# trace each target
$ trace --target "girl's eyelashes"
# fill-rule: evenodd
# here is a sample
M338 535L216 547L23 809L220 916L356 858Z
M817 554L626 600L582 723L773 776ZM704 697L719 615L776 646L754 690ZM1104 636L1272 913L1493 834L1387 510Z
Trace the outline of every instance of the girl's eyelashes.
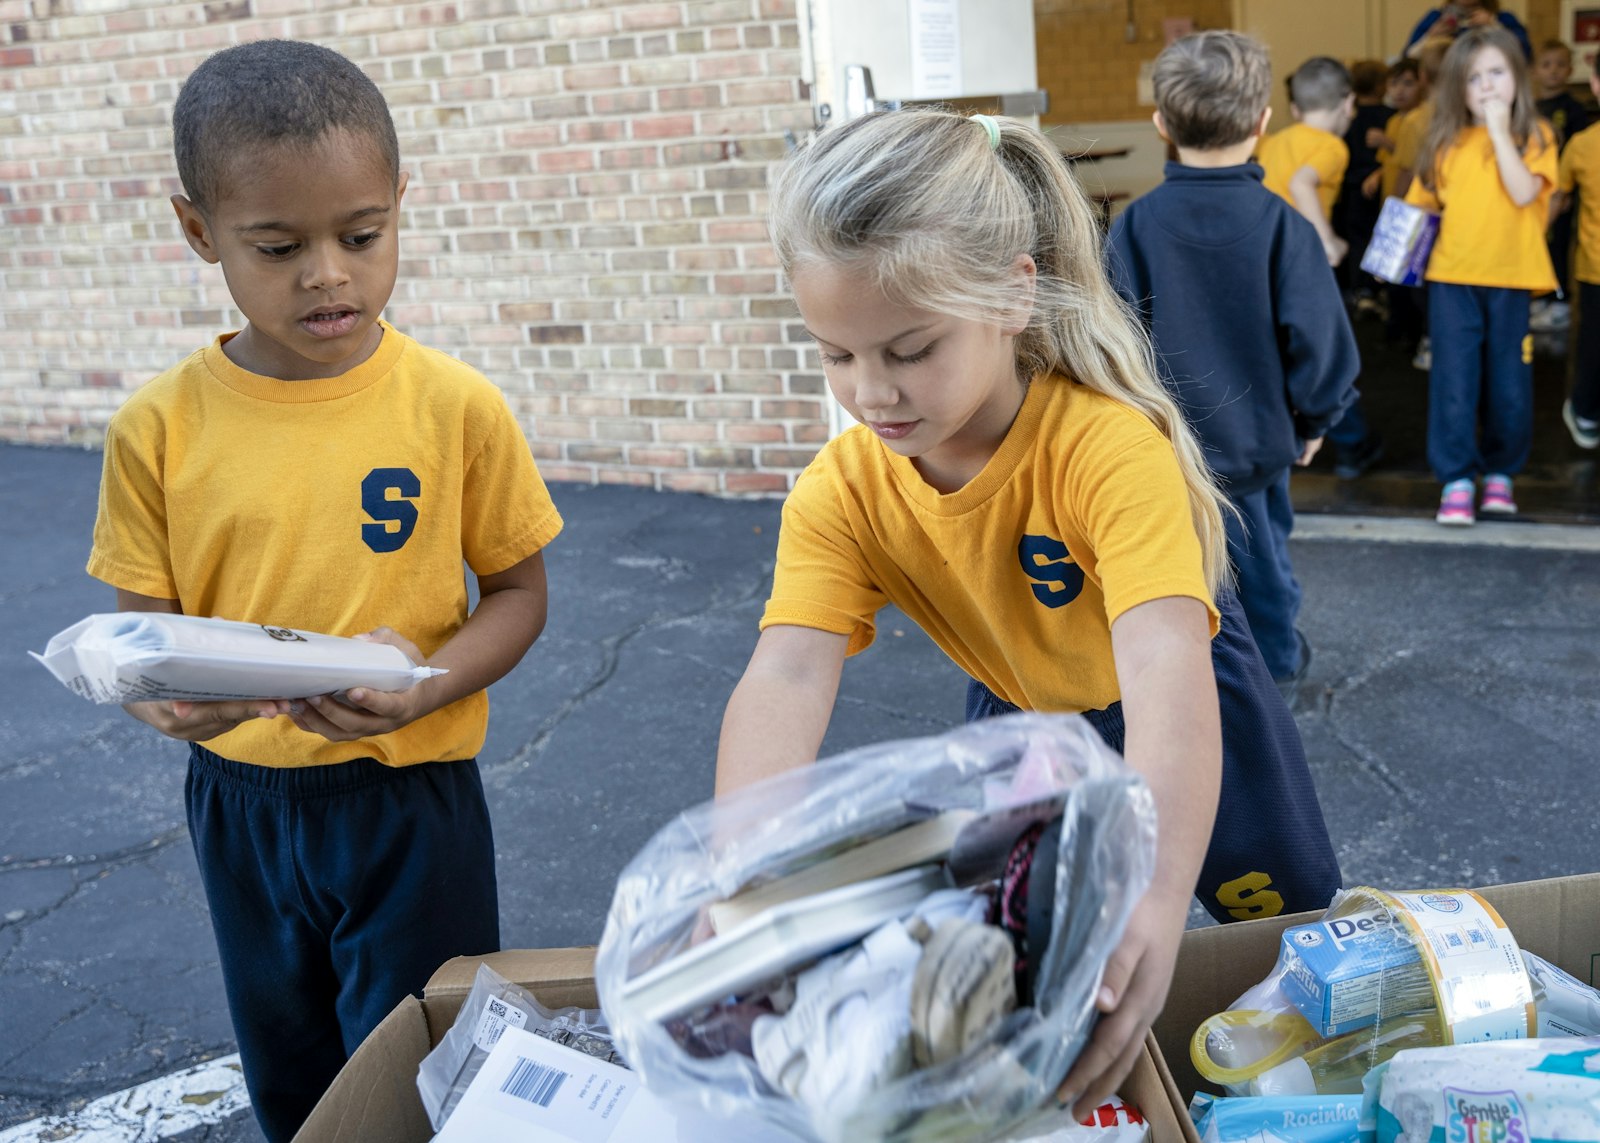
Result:
M927 346L913 353L905 355L887 352L888 359L895 364L910 365L918 363L930 356L936 343L930 342ZM818 351L823 364L836 366L849 362L854 355L846 353L834 355L819 346Z

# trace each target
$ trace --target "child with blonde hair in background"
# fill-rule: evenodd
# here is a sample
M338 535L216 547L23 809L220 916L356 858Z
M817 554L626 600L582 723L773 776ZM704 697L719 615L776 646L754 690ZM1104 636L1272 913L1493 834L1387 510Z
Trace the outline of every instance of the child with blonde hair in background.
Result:
M1549 202L1557 177L1557 153L1553 131L1536 114L1525 60L1513 35L1491 24L1464 31L1445 54L1434 96L1435 108L1406 200L1441 214L1440 229L1426 271L1432 361L1428 413L1428 461L1443 486L1436 518L1443 525L1473 525L1477 513L1514 515L1513 479L1527 461L1532 441L1532 339L1529 329L1530 296L1555 289L1556 281L1545 239ZM1482 499L1474 506L1476 480L1482 476Z
M1099 218L1050 141L1018 121L911 109L870 115L825 132L781 167L772 190L771 233L834 396L860 422L824 446L785 501L773 585L754 653L726 708L717 759L718 795L815 759L831 716L845 658L872 643L878 610L898 605L969 675L968 719L1017 710L1082 713L1149 783L1160 815L1157 871L1105 973L1094 1036L1065 1080L1061 1095L1086 1109L1105 1099L1127 1073L1166 994L1192 894L1221 921L1324 906L1340 879L1293 719L1266 671L1228 586L1224 503L1181 413L1155 375L1149 343L1104 276Z

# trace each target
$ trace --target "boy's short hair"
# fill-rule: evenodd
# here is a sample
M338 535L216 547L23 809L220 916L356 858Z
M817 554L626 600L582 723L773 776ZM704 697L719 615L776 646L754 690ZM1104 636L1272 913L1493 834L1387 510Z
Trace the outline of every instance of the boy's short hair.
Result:
M1215 150L1241 143L1255 133L1269 100L1270 64L1265 48L1254 39L1232 31L1211 30L1184 36L1165 48L1155 62L1152 79L1156 104L1169 137L1176 146L1198 150Z
M1391 80L1395 79L1402 75L1409 74L1415 76L1420 76L1420 64L1416 58L1408 57L1402 57L1388 67L1387 78Z
M1544 41L1539 47L1535 55L1535 59L1549 52L1559 51L1571 59L1573 55L1571 47L1562 40L1552 38Z
M1358 98L1372 98L1381 96L1389 75L1389 68L1382 60L1372 59L1364 59L1354 62L1350 67L1349 72L1352 86Z
M173 111L174 149L179 175L189 200L204 212L226 197L226 179L235 159L258 148L285 145L311 146L335 128L368 138L399 181L398 140L387 105L373 81L345 56L313 43L268 39L227 48L208 57L184 82Z
M1349 96L1353 89L1351 74L1342 63L1329 57L1313 57L1300 65L1290 78L1290 95L1292 103L1302 112L1336 110Z

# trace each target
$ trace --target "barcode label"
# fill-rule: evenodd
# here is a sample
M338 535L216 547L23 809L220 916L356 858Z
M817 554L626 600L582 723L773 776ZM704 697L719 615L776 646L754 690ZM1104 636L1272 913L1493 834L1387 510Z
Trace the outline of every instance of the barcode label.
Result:
M527 1013L518 1007L491 995L486 1001L474 1038L476 1045L485 1052L492 1051L503 1035L507 1027L523 1028L527 1021Z
M518 1099L548 1108L570 1073L519 1056L509 1074L501 1085L500 1090Z

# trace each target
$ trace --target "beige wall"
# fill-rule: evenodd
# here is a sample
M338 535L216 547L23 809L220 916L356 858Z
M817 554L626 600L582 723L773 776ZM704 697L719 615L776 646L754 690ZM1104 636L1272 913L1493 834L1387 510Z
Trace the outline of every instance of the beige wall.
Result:
M826 435L822 379L800 346L763 224L768 166L785 152L783 132L809 129L794 0L618 0L441 0L359 3L348 0L0 0L0 439L93 445L128 391L239 320L218 271L197 261L181 240L166 198L174 190L169 115L181 79L209 52L246 39L275 36L318 40L365 67L390 99L411 181L403 219L402 276L387 314L399 328L480 368L507 392L547 477L719 492L781 491Z
M1039 85L1050 92L1051 107L1044 123L1062 125L1149 118L1151 108L1137 102L1139 64L1154 59L1164 45L1163 19L1191 18L1198 29L1240 27L1274 39L1274 64L1279 71L1313 54L1387 56L1400 49L1390 43L1404 38L1420 14L1435 6L1427 0L1231 0L1141 0L1133 5L1105 0L1035 0ZM1558 34L1561 0L1505 0L1502 6L1524 18L1534 44ZM1134 15L1135 38L1127 39L1129 7ZM1285 107L1274 112L1281 124Z

